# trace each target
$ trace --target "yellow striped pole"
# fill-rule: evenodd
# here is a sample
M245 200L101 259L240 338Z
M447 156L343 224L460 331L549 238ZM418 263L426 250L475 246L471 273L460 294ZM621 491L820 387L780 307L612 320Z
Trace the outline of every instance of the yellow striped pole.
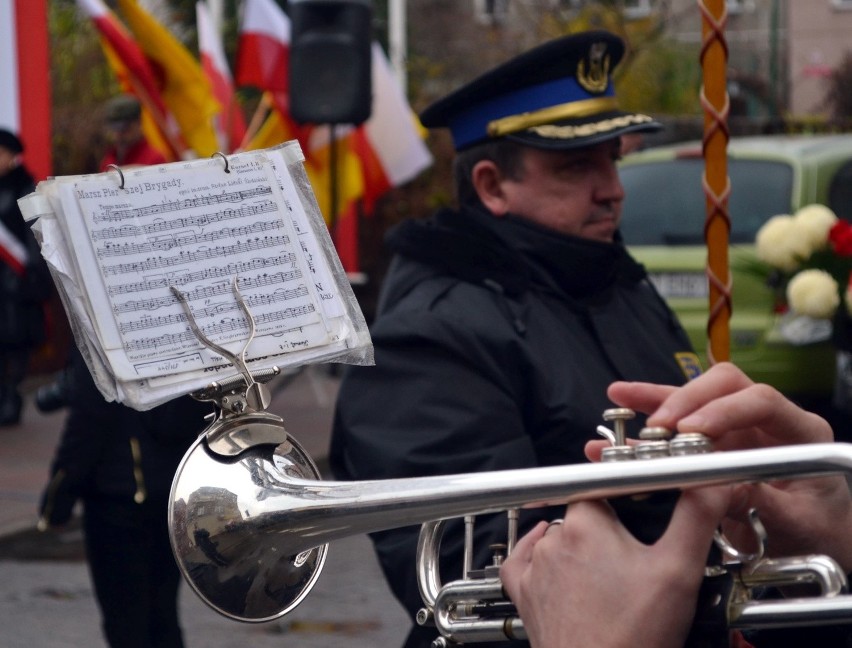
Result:
M728 260L730 221L728 206L730 187L727 168L727 144L730 136L728 126L729 104L726 76L728 50L724 34L727 18L726 0L698 0L702 21L702 44L700 56L703 78L701 101L704 113L703 151L705 166L703 185L706 203L705 237L707 248L707 275L709 284L708 359L711 365L730 358L731 281Z

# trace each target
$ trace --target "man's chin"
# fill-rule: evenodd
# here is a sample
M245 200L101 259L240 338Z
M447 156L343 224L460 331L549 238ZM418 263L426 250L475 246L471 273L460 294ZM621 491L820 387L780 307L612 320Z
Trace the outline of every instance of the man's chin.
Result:
M613 243L618 227L617 222L608 220L588 224L583 228L582 237L608 243Z

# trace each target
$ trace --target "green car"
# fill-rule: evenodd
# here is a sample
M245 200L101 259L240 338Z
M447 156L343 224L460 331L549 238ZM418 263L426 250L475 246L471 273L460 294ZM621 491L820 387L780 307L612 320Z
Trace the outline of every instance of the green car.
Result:
M809 408L822 411L830 401L835 372L835 353L828 339L832 328L828 321L795 319L779 311L773 292L762 277L743 270L743 263L754 258L754 235L767 219L778 214L791 214L804 205L816 203L827 205L841 218L852 221L852 135L825 136L768 136L731 139L728 149L728 174L732 182L729 209L731 220L729 259L733 277L733 314L730 321L731 359L754 380L770 384ZM701 184L704 165L700 142L640 150L624 157L619 171L626 191L621 231L633 255L646 266L656 287L678 315L707 369L708 286L705 273L706 249L704 238L705 200Z

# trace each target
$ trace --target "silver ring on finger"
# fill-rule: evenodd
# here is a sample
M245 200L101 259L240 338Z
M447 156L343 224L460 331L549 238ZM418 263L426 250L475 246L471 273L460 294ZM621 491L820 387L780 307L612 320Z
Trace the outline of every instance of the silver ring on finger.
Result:
M559 526L563 524L564 520L560 518L558 518L549 522L545 531L546 534L551 528L555 526Z

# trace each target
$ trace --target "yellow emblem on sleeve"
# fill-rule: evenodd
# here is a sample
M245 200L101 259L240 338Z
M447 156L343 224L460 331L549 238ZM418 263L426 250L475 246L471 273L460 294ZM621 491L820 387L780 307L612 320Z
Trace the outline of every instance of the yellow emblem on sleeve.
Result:
M691 380L697 377L703 373L700 361L696 353L690 352L675 352L675 358L677 362L687 379Z

